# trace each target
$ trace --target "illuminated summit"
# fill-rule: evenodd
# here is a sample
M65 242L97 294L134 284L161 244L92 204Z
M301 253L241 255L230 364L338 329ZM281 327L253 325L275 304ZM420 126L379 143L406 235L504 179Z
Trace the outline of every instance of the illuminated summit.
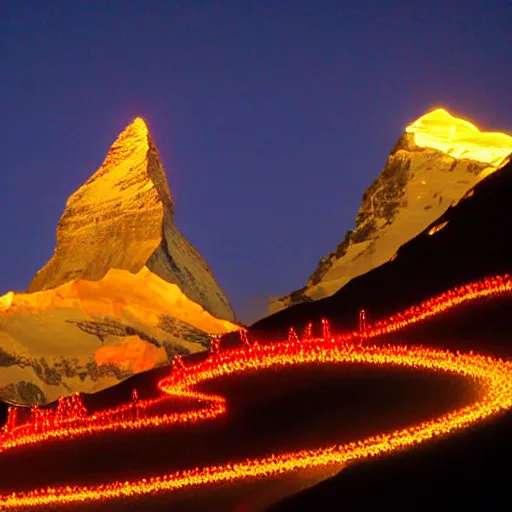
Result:
M234 315L226 297L214 279L212 271L196 249L178 230L174 223L174 211L173 200L162 163L156 146L143 119L137 116L120 134L110 148L102 165L68 200L57 227L57 245L51 260L36 274L27 291L32 292L53 288L75 279L100 280L112 269L126 270L135 274L145 267L167 282L177 284L187 296L218 318L233 320Z
M414 142L417 146L436 149L457 159L468 159L492 165L498 167L512 152L512 136L497 132L482 132L473 124L466 120L453 116L444 109L438 108L426 114L415 121L406 128L406 132L414 134Z
M9 370L0 373L0 399L17 404L49 403L60 396L76 392L95 392L117 383L136 373L165 364L177 357L209 349L210 337L237 329L231 307L207 263L175 226L173 200L159 155L145 122L137 117L119 135L109 150L101 166L68 200L57 227L57 245L50 261L35 275L27 294L1 291L0 302L0 354L9 359Z
M354 278L396 258L398 249L429 226L451 206L459 201L480 181L507 163L512 152L512 136L502 133L480 131L474 124L464 119L453 116L444 108L437 108L420 117L408 125L391 152L381 174L366 190L356 217L354 229L347 231L343 240L333 252L322 258L305 286L269 303L269 312L273 313L298 303L316 300L332 295Z

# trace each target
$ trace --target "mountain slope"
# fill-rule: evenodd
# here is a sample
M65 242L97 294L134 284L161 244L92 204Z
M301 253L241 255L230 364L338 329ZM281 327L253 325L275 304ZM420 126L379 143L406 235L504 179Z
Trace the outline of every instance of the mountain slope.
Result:
M184 355L208 349L211 335L238 329L231 306L204 259L174 224L174 204L158 152L144 121L137 117L117 138L99 169L69 198L57 228L57 246L49 262L37 273L25 294L9 292L0 298L0 399L19 404L45 403L74 392L95 392L115 384L131 375L171 361L176 354Z
M455 286L497 274L512 274L512 233L510 228L512 216L512 162L509 157L502 167L479 183L420 234L400 248L395 259L353 280L332 296L315 302L300 304L262 320L251 327L250 332L257 340L285 336L289 325L301 327L310 321L319 322L322 317L331 318L334 330L356 328L359 308L365 308L369 322L383 318ZM509 474L503 470L511 456L512 411L500 416L438 442L433 442L399 453L373 459L350 466L332 478L298 494L269 509L274 512L331 509L333 503L342 502L350 509L370 510L380 508L398 510L424 509L449 508L464 510L498 509L508 496ZM461 307L377 340L382 343L435 346L466 352L473 351L510 360L512 353L511 330L512 326L510 294L492 299L483 299L471 305Z
M319 323L322 318L332 319L334 329L351 329L357 326L359 308L366 308L369 322L379 318L385 317L453 287L491 275L509 273L512 269L512 239L509 222L512 217L512 164L509 156L501 168L476 185L456 204L448 208L445 213L414 238L402 246L394 259L352 280L332 296L317 301L299 304L262 319L251 326L250 331L257 339L275 338L286 335L289 326L303 327L310 321Z
M362 203L356 217L355 229L346 233L345 238L332 253L321 259L318 266L304 287L271 303L269 309L270 314L295 304L320 299L331 295L344 286L352 279L373 269L393 258L398 248L423 230L463 196L470 188L500 167L512 150L512 137L505 134L480 132L475 126L465 120L454 117L441 108L428 113L409 125L393 149L381 174L364 193Z
M221 334L237 329L238 325L214 317L200 305L190 300L177 285L166 282L144 266L137 274L123 270L110 270L98 281L75 280L51 289L27 294L8 293L0 298L0 400L19 404L46 403L56 400L59 396L79 392L95 392L113 385L136 373L167 363L177 355L185 355L208 350L211 334Z
M153 272L170 283L176 283L186 295L217 317L234 321L234 314L226 297L216 282L211 269L190 242L185 239L174 224L174 206L164 170L155 144L144 121L137 117L118 137L110 149L102 165L68 200L57 229L57 246L51 259L36 275L28 288L28 292L46 290L76 279L100 280L110 269L121 269L136 273L146 266Z

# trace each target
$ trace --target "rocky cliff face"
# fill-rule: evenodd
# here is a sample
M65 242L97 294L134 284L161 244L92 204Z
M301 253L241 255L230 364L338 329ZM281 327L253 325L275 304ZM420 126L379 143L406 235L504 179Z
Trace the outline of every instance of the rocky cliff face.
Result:
M228 321L216 318L198 304L189 299L176 284L168 283L144 266L136 275L126 270L109 270L103 278L95 281L75 280L45 291L22 294L10 292L0 298L0 400L22 405L52 402L60 396L78 392L96 392L111 386L136 373L169 363L176 355L185 355L209 349L211 336L237 330L238 326Z
M512 155L503 161L503 165L477 184L443 214L421 232L399 248L395 258L352 280L337 292L322 300L301 303L264 318L252 325L246 333L249 339L255 339L262 343L286 337L290 325L299 333L311 322L314 335L321 335L321 319L330 319L332 332L349 332L358 328L360 307L365 309L367 325L386 318L453 288L496 275L510 274L512 257L512 231L510 227L512 216ZM473 350L496 357L512 358L512 346L509 335L511 320L511 297L505 292L501 298L483 299L474 304L455 309L453 313L439 315L437 319L426 320L379 341L383 343L409 343L465 351ZM453 314L453 324L448 318ZM227 335L226 344L232 335Z
M25 294L9 292L0 298L0 399L17 404L48 403L63 395L79 392L95 392L115 384L131 375L171 361L174 357L208 349L211 336L236 330L233 311L204 259L179 231L173 221L173 201L156 147L143 120L137 117L119 136L110 149L101 167L69 198L57 228L57 246L51 259L36 275Z
M462 119L455 118L443 109L436 109L412 123L396 143L381 174L365 191L360 209L357 214L354 229L347 232L343 240L334 251L322 259L304 287L269 304L269 312L273 313L299 303L313 301L332 295L351 280L394 258L399 247L422 231L465 195L475 184L502 166L506 158L512 151L512 137L504 134L480 132L474 125Z
M173 201L157 149L143 120L138 117L121 133L110 149L102 165L85 184L80 187L68 200L57 229L57 245L51 260L36 274L27 291L32 292L50 289L76 279L99 280L111 269L122 269L136 274L145 266L157 275L171 283L176 283L187 296L218 318L234 320L234 314L226 297L216 282L211 270L196 249L183 236L174 224Z

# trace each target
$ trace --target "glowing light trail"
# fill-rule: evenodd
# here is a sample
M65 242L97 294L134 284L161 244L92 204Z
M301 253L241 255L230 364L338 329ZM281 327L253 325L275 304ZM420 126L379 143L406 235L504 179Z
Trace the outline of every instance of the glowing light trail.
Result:
M5 449L22 444L41 442L51 437L72 437L109 429L141 428L152 425L203 421L223 413L226 409L225 399L220 396L201 393L195 390L197 384L224 376L273 367L284 367L311 363L334 364L346 363L388 365L426 370L438 370L472 379L483 391L481 398L470 405L410 427L349 443L246 460L222 465L202 467L129 482L114 482L93 486L65 486L8 494L0 496L0 509L5 510L127 497L214 483L269 476L300 469L331 464L342 464L408 447L463 428L512 407L512 362L471 354L461 354L419 347L387 346L366 346L361 343L361 330L337 336L330 335L328 323L323 321L323 338L311 338L311 326L306 327L305 335L301 340L292 329L288 341L263 345L251 344L245 335L243 347L222 352L217 345L208 359L190 366L181 361L175 365L171 374L158 383L164 397L150 401L139 401L134 394L132 403L88 417L78 397L62 402L52 418L42 415L42 410L34 410L32 421L16 427L14 417L4 432L1 447ZM512 292L512 278L506 275L487 279L452 290L372 326L365 323L364 339L372 338L400 329L463 303L485 296ZM202 401L205 405L202 409L166 416L142 417L154 403L170 397L184 397Z

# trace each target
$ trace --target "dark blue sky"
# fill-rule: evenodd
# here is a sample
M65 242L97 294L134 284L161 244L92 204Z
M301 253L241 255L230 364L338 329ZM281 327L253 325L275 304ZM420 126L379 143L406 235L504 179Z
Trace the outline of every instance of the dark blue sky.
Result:
M353 223L364 189L377 177L391 148L405 126L430 108L440 105L465 116L483 128L512 132L512 4L509 0L454 1L335 1L110 0L106 1L4 0L0 8L1 138L0 235L3 245L0 255L0 292L23 289L54 251L56 225L68 196L96 170L119 131L137 114L145 118L160 149L175 200L177 225L206 258L242 320L255 316L270 295L280 296L302 286L322 256L333 250Z

